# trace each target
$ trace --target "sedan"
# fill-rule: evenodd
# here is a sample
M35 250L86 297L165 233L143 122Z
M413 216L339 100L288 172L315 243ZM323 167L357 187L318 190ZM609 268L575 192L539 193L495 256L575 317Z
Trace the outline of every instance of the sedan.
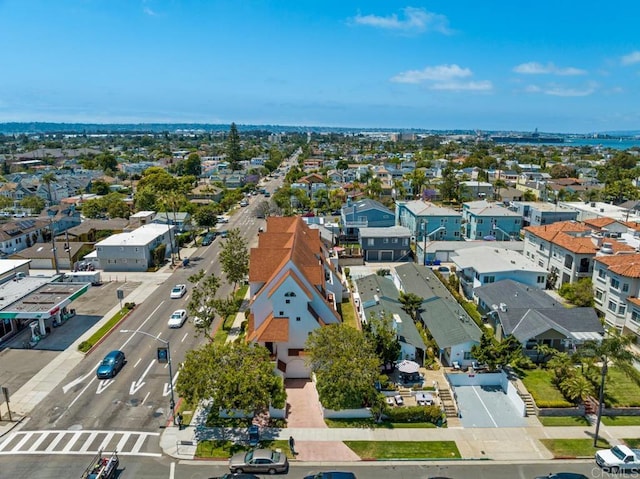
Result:
M208 479L260 479L259 477L252 474L245 474L231 473L227 473L222 476L214 477Z
M173 299L179 299L183 297L186 294L187 288L185 284L176 284L172 289L170 294L170 298Z
M547 475L543 476L538 476L534 479L588 479L588 477L584 475L579 473L565 472L560 472L558 473L551 473Z
M215 239L216 235L212 233L209 233L205 235L201 243L202 246L207 246L212 244L212 243Z
M355 474L351 472L329 471L327 472L321 472L317 474L313 475L305 476L305 479L356 479Z
M169 328L178 328L182 327L188 316L187 311L183 309L179 309L174 312L170 317L168 323Z
M125 356L123 352L118 350L114 350L106 355L101 363L98 367L96 373L98 379L107 379L112 378L121 370L125 363Z
M237 472L241 473L246 471L251 472L265 472L270 474L274 474L278 472L287 472L289 467L288 460L284 453L275 451L268 449L257 449L247 452L243 452L236 454L230 458L229 464L229 468L232 473Z

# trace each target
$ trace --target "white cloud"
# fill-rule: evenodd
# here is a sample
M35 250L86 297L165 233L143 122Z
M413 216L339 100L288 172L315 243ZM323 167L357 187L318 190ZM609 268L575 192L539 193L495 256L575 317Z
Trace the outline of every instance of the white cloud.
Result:
M148 7L144 7L143 10L144 13L149 16L155 16L158 14L150 8Z
M552 96L565 97L582 97L592 95L596 90L596 83L592 83L582 88L574 88L553 84L543 86L535 85L528 85L524 91L528 93L539 93Z
M635 51L623 56L621 59L621 63L624 65L631 65L640 62L640 51Z
M430 67L426 67L421 70L411 70L399 73L399 74L391 78L391 81L399 83L414 83L412 84L422 83L426 81L447 81L456 78L464 78L472 75L471 69L463 68L455 64L451 65L441 65Z
M545 65L537 62L527 62L516 66L513 70L514 72L524 74L552 74L564 76L583 75L587 73L585 70L573 67L567 67L561 68L550 62Z
M401 18L396 13L389 16L365 15L358 14L354 17L353 22L358 25L362 25L391 30L412 31L422 32L427 31L434 31L446 34L452 33L449 27L449 23L447 17L443 15L430 12L422 8L407 7L401 10L404 12Z
M435 90L460 91L491 91L493 87L492 83L487 80L482 81L478 81L460 82L455 81L449 82L436 83L431 86L430 89Z

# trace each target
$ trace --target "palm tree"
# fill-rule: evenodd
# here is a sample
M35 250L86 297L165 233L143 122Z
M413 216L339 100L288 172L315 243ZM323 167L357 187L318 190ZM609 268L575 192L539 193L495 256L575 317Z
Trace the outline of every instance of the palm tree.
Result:
M560 388L567 399L574 402L579 400L583 401L592 395L594 391L594 388L592 384L587 378L580 374L574 373L561 382Z
M160 196L159 203L164 211L167 215L167 223L169 223L168 218L171 211L173 214L173 221L174 227L177 223L176 213L181 204L184 197L175 191L165 191ZM172 228L173 233L169 233L173 235L171 257L172 263L173 265L173 254L174 244L177 248L177 258L179 262L181 260L180 253L180 248L175 238L175 232Z
M414 319L414 321L417 320L417 316L424 299L413 293L406 293L400 290L399 300L402 305L402 309Z
M57 178L53 172L47 172L42 176L40 181L44 184L45 184L47 188L48 198L48 205L49 207L52 203L51 184L53 182L57 182Z
M604 400L607 372L610 363L620 370L637 384L640 385L640 372L635 368L634 364L640 360L640 355L632 351L630 347L634 341L632 335L623 335L618 332L613 332L600 341L590 341L586 342L581 349L581 355L587 357L597 358L601 365L601 379L599 391L598 407L596 427L594 438L594 448L599 438L599 431Z

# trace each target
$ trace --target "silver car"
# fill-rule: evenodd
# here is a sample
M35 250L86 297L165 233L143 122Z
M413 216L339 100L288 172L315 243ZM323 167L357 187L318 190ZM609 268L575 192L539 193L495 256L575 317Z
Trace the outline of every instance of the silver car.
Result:
M237 472L260 472L272 474L280 472L287 472L289 467L288 459L284 453L279 451L275 451L268 449L256 449L251 451L238 453L231 457L229 463L229 468L232 473Z

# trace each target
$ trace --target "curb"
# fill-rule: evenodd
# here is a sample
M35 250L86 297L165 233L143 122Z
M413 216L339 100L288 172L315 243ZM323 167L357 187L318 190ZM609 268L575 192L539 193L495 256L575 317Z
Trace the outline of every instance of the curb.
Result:
M137 306L130 310L126 314L96 342L87 352L83 353L79 350L77 351L83 354L85 358L88 356L118 327L135 309Z

